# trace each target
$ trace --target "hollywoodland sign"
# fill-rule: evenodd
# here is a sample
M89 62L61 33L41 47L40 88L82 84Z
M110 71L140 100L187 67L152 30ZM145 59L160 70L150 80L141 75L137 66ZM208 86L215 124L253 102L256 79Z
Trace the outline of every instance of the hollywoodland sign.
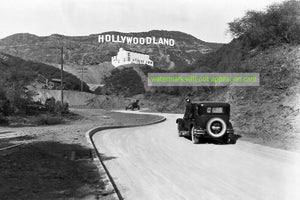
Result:
M98 41L99 43L108 42L122 43L131 44L137 44L146 45L153 44L164 45L173 46L175 45L175 41L174 39L166 38L158 37L160 38L152 37L135 37L129 36L115 35L111 35L107 34L105 35L98 35Z

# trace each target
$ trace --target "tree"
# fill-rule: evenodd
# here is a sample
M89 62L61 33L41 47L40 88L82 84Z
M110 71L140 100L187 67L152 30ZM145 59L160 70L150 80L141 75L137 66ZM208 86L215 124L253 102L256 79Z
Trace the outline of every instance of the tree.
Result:
M229 30L234 38L239 38L245 42L248 46L254 47L258 46L267 47L271 45L282 43L293 43L300 44L300 1L291 0L278 4L274 4L270 6L264 11L248 11L244 17L236 19L232 22L229 23Z

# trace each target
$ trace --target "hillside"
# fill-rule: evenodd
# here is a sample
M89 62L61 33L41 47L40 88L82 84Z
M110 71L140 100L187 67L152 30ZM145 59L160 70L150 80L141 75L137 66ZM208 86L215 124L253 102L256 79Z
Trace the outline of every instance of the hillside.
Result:
M235 60L241 63L240 67L233 65L235 69L240 72L256 72L260 73L260 87L233 87L216 89L208 96L208 100L228 101L232 106L232 111L231 116L235 126L237 127L237 131L243 135L245 139L252 139L259 143L272 144L272 146L288 149L299 149L300 137L300 97L300 45L295 46L291 45L281 45L283 46L273 47L267 50L262 51L252 52L245 56L243 60ZM218 63L225 63L218 65L219 68L229 64L225 62L225 57Z
M35 62L31 61L27 61L18 57L12 56L5 53L0 53L0 71L1 69L0 79L1 87L10 87L11 82L16 81L22 81L24 86L31 83L36 81L40 75L50 80L53 78L56 79L60 79L60 70L52 66L42 63ZM66 81L65 88L67 90L80 90L81 84L79 79L75 76L67 72L64 72L64 80ZM88 87L84 82L84 91L89 91Z
M100 34L113 34L122 36L145 37L160 37L171 38L175 40L175 46L166 46L154 44L144 45L140 45L117 43L108 42L98 43L98 34L94 34L87 36L66 36L55 34L49 36L41 37L27 33L15 34L0 40L0 50L7 53L26 59L54 65L59 63L60 47L63 45L65 49L64 55L65 63L72 66L76 65L97 65L111 60L111 57L115 55L120 47L149 54L151 59L154 61L154 65L159 68L166 69L183 68L195 62L202 53L207 52L211 52L216 50L223 45L221 44L204 42L188 34L176 31L166 31L152 30L154 31L135 33L107 32Z
M86 65L83 67L87 70L85 70L83 79L85 83L94 84L103 84L103 80L105 76L109 76L111 72L115 67L109 62L105 62L97 65ZM80 79L82 78L81 75L81 70L82 66L76 65L65 64L64 66L64 70L76 76ZM60 69L60 64L53 64L53 66Z

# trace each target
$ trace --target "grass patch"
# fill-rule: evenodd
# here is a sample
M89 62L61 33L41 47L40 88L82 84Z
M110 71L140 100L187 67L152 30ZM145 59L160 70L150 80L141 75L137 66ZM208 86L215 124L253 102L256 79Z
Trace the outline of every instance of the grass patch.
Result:
M39 116L35 116L30 119L29 123L36 125L54 125L64 123L64 121L62 117L60 116L45 115L41 115Z
M19 115L11 116L7 117L8 123L7 125L12 127L29 126L37 126L52 125L63 124L81 119L83 118L77 114L73 113L69 113L61 115L50 113L44 113L30 116L26 115Z
M99 195L99 189L104 188L103 183L96 167L89 158L89 150L79 145L71 144L67 144L56 142L36 142L19 147L15 152L0 157L0 168L1 172L0 181L0 189L1 199L5 200L6 199L12 200L17 199L65 199L74 198L79 199L91 195ZM76 153L76 156L74 160L70 160L72 151Z

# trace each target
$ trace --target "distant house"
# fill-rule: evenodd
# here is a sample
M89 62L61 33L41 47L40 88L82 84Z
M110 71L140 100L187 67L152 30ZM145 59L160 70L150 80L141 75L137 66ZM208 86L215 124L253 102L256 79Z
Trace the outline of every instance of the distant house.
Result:
M151 66L153 66L153 62L154 61L150 60L149 55L143 53L130 51L125 50L122 48L120 48L118 54L115 56L111 58L112 65L113 65L116 67L127 64L143 64Z

